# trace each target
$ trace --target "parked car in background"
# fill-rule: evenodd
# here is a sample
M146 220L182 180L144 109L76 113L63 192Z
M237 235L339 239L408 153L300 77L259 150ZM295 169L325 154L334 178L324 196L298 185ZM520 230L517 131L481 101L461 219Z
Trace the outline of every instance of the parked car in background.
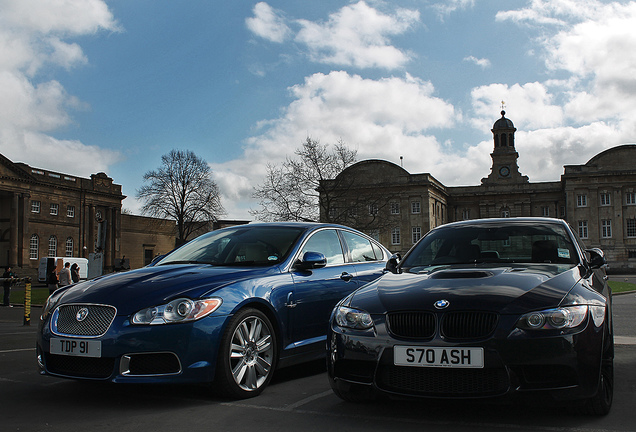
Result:
M79 379L110 381L120 383L211 383L226 394L238 398L256 396L267 386L276 368L324 357L329 316L335 304L356 289L380 276L389 257L388 251L373 239L357 231L339 225L300 223L273 223L244 225L213 231L189 242L149 267L104 276L55 291L44 306L37 336L37 359L42 374Z
M587 249L569 225L563 220L541 218L467 220L441 226L431 231L408 252L395 271L354 292L337 305L331 317L329 340L328 374L334 393L346 400L362 400L378 396L425 398L492 398L504 396L528 396L535 402L568 402L592 414L603 415L609 412L613 398L613 362L614 354L611 294L604 271L605 260L601 249Z

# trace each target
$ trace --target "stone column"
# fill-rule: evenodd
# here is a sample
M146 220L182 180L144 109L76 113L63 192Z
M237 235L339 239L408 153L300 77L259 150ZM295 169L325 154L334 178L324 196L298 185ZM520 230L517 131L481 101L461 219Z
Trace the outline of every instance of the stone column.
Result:
M10 240L9 261L9 265L14 268L18 266L18 243L19 239L18 232L19 219L18 215L19 211L18 198L19 198L18 193L13 192L12 197L10 216Z

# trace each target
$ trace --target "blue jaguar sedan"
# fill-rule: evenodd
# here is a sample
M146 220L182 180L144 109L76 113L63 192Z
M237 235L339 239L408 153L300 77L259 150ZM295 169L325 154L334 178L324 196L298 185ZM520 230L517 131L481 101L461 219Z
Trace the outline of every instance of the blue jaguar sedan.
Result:
M335 304L358 288L382 275L390 254L382 245L360 232L340 225L300 223L260 223L220 229L201 236L169 254L152 266L126 272L107 275L60 289L50 296L42 312L37 339L37 359L41 374L77 379L109 381L119 383L208 383L229 397L244 398L259 395L270 381L275 369L324 357L329 317Z

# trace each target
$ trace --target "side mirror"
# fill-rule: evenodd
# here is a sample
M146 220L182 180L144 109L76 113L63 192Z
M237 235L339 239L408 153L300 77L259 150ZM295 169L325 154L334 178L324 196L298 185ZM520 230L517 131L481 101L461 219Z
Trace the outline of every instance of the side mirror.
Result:
M303 255L302 260L295 261L294 268L301 270L308 270L320 268L325 267L327 263L327 260L324 254L317 252L307 252Z
M398 253L392 255L389 259L386 264L385 269L386 272L390 272L396 274L398 273L398 268L399 262L401 259L401 255Z
M585 250L589 255L589 264L592 269L597 269L607 264L604 254L602 250L598 248L591 248Z

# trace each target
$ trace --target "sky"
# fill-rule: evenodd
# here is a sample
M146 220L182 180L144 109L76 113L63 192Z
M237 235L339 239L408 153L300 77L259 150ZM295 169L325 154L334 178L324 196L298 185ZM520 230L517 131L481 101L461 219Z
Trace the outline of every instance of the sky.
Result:
M429 173L447 186L478 185L490 172L493 145L491 129L503 107L515 126L520 171L533 182L559 181L564 165L583 164L603 150L636 140L636 1L564 0L461 0L319 1L273 0L263 1L171 0L0 0L0 153L14 162L83 177L103 171L123 187L125 211L141 215L141 204L136 198L145 173L161 167L161 157L174 149L192 151L208 163L221 192L226 219L252 219L249 210L259 208L252 196L255 187L263 182L268 164L280 164L309 138L331 146L341 141L356 151L358 160L383 159L402 165L410 173Z

